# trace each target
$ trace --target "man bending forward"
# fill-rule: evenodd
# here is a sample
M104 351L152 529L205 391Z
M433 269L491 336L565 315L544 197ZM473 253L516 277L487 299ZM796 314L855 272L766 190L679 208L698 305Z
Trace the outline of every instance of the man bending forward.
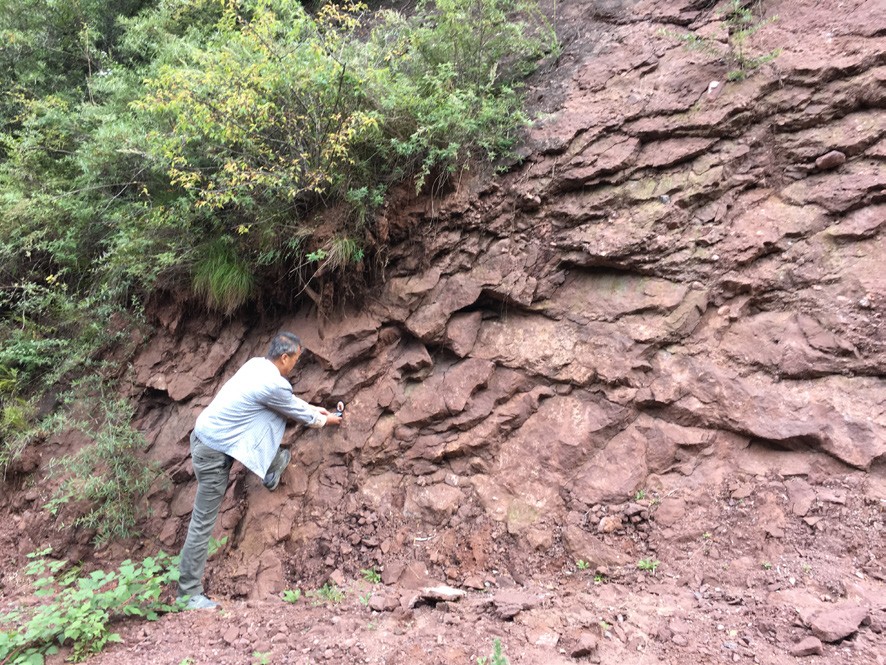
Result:
M271 491L275 490L291 458L290 450L280 448L287 419L298 421L312 428L341 424L341 417L330 413L325 408L313 406L295 396L287 378L295 366L302 352L301 342L295 334L284 332L273 338L266 357L251 358L225 383L212 401L198 416L190 441L190 449L198 487L187 535L181 554L178 597L187 600L187 609L213 609L219 605L204 595L202 580L208 553L208 546L226 490L232 464L235 459L263 479L264 486Z

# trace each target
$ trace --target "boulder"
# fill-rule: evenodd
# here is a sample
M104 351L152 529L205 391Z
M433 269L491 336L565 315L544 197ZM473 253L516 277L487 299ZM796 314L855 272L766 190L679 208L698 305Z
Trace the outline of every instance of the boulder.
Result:
M836 642L850 636L856 632L861 624L869 616L869 607L852 603L844 603L834 608L818 611L811 619L810 626L814 635L825 642Z

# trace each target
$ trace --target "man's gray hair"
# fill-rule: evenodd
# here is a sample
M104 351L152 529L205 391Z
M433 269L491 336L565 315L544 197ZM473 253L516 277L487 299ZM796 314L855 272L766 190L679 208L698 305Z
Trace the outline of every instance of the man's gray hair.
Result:
M301 341L295 334L288 332L283 332L276 335L271 342L267 353L266 358L273 361L285 354L293 354L297 352L301 349Z

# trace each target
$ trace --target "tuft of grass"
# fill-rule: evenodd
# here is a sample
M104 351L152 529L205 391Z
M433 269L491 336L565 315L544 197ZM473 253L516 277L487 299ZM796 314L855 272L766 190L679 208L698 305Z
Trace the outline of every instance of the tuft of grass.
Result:
M590 564L582 559L578 559L580 560L576 561L576 565L577 569L583 571L588 569L590 565Z
M223 238L211 242L203 249L202 256L195 266L193 272L193 290L210 309L223 311L226 315L230 315L248 301L255 288L255 277L248 263L238 257L230 240Z
M330 602L336 604L341 602L345 596L345 592L336 585L334 584L327 583L315 591L310 592L307 594L317 599L314 604L320 604L324 602Z
M374 568L370 568L361 570L361 573L366 581L373 584L377 584L381 582L381 577L379 573Z

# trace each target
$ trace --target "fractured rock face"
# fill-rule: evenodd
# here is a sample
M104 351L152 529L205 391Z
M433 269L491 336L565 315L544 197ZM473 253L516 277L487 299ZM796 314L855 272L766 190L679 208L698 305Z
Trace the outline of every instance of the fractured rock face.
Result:
M311 352L297 372L294 392L314 404L349 403L342 430L287 431L296 462L275 497L253 496L254 480L237 486L249 506L226 511L226 530L238 532L244 561L259 560L261 547L315 548L324 562L344 549L321 536L360 502L421 534L493 523L517 548L557 550L601 566L621 565L626 555L603 540L620 531L620 518L566 523L597 504L623 504L651 481L682 474L699 484L698 461L749 446L821 454L863 470L886 460L886 418L883 413L886 367L886 133L882 121L884 78L877 20L853 29L870 33L847 50L835 39L807 40L813 19L798 11L778 25L805 46L778 56L778 79L764 67L744 82L725 81L723 62L678 48L659 31L661 21L690 26L704 3L630 3L631 21L607 23L608 36L591 52L570 52L570 76L546 116L527 129L523 162L496 179L464 177L454 192L415 207L397 227L413 226L409 241L389 247L386 279L359 308L320 320L309 307L268 323L183 319L164 310L156 313L162 329L135 358L133 395L147 395L137 424L150 442L149 453L180 483L193 482L187 470L187 432L220 383L280 329L294 329ZM811 481L793 477L784 486L787 504L765 503L769 539L780 540L790 517L816 519ZM186 518L191 490L178 487L163 520L164 543L185 531L168 520ZM650 514L662 527L680 526L689 500L670 495ZM829 640L857 618L824 615L815 630ZM266 588L277 586L277 564L267 559L261 573ZM477 540L463 556L485 563L489 552ZM385 554L404 549L409 536L384 538ZM370 537L343 547L379 549Z

